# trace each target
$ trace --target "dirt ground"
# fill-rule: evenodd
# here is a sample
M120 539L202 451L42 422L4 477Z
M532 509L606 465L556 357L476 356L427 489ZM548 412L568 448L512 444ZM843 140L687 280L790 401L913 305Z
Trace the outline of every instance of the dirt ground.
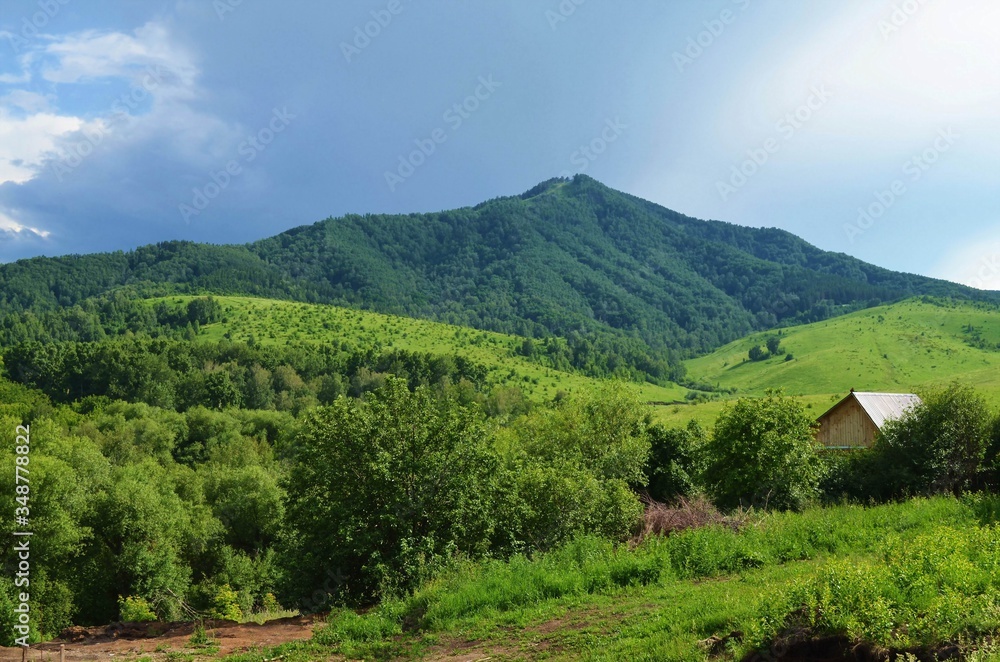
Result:
M64 631L60 639L29 647L25 659L33 661L58 662L60 655L60 647L64 646L64 659L73 662L81 660L132 660L143 657L154 660L176 658L177 654L192 654L196 657L212 658L311 637L314 624L323 622L322 616L299 616L266 622L262 625L251 623L240 624L230 621L206 621L204 625L209 644L198 646L191 642L196 626L192 623L118 624L100 627L86 628L75 627ZM0 648L0 661L21 660L24 653L21 648Z

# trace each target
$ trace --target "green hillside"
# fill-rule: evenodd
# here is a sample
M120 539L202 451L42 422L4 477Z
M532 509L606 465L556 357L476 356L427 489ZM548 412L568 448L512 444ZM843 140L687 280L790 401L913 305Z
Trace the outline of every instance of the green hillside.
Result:
M334 304L537 338L560 336L570 343L572 366L595 377L627 373L661 383L682 378L680 360L772 326L815 321L920 294L996 302L996 295L939 280L889 271L840 254L823 251L780 229L743 227L719 221L700 221L607 187L587 176L547 181L520 195L498 198L470 207L426 214L349 216L329 219L244 246L218 246L171 241L126 252L25 260L0 266L0 345L30 340L89 340L86 330L103 324L99 311L119 307L101 300L119 291L142 296L212 293ZM37 321L38 316L70 310L64 317ZM39 327L57 330L47 336Z
M199 340L219 340L224 337L263 344L284 344L289 341L304 341L320 343L348 343L360 348L397 349L441 355L459 355L489 368L493 382L516 384L531 398L551 400L559 390L567 393L595 388L600 380L546 366L543 359L532 360L522 355L525 338L428 321L333 306L244 297L216 297L224 311L224 321L202 326ZM646 383L633 385L645 401L670 402L683 400L687 390L677 385L662 386ZM151 306L163 300L179 307L196 297L177 296L149 300Z
M788 394L808 396L803 400L821 413L825 405L853 388L860 390L895 391L909 392L958 380L981 391L991 402L1000 403L1000 310L992 306L933 302L929 300L911 299L899 303L867 309L825 321L755 334L728 344L707 355L686 362L690 379L737 390L739 394L759 395L769 388L784 388ZM695 419L710 423L723 404L714 402L694 406L669 408L660 414L669 420ZM764 345L768 337L780 334L782 354L756 362L747 359L751 347Z

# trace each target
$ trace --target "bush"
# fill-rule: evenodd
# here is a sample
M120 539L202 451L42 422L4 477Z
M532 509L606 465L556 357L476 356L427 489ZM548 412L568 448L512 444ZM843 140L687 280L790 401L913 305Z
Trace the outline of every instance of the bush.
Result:
M463 407L447 399L434 399L425 386L411 393L404 381L390 377L384 387L369 393L363 402L339 398L332 406L318 409L307 417L297 441L297 460L288 483L288 522L293 528L291 547L282 554L297 585L291 588L301 599L319 585L327 569L334 568L342 579L332 590L347 599L368 600L388 590L406 590L455 553L477 556L487 551L494 526L493 485L497 462L491 447L492 435L477 408Z
M581 533L594 533L616 540L627 539L642 515L642 506L631 487L646 484L643 469L650 452L648 413L635 394L618 383L586 395L565 398L557 408L537 412L517 422L510 431L510 439L505 438L506 462L513 487L506 502L510 515L506 537L511 549L546 550Z
M717 419L712 437L706 447L706 464L703 481L717 505L724 508L744 507L748 506L781 509L800 509L812 498L818 495L818 486L822 473L822 464L818 458L811 418L799 403L775 391L769 391L766 397L761 399L741 398L733 405L724 408Z
M156 613L146 599L138 596L132 596L124 597L119 596L119 617L122 622L133 622L156 621L157 617Z
M668 428L659 424L651 427L649 431L651 450L647 470L647 490L650 497L657 501L671 501L679 497L686 497L693 494L695 487L694 478L697 474L696 460L697 454L706 441L706 434L696 421L691 421L686 428Z
M210 610L208 614L210 618L238 621L242 621L244 616L243 611L240 605L238 592L234 590L227 584L223 584L215 589Z
M925 394L922 403L912 408L903 417L888 422L877 437L873 448L878 457L885 487L884 497L897 497L909 494L961 493L973 486L980 473L990 442L992 420L984 400L972 388L955 383L944 389Z

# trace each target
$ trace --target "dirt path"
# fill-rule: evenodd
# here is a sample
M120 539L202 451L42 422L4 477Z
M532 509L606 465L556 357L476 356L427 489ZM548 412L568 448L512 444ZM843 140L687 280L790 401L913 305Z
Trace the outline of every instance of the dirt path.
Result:
M274 620L261 625L250 623L240 624L230 621L205 621L205 627L208 643L200 645L191 642L197 625L190 623L160 623L115 625L90 628L69 628L60 639L33 646L28 651L27 660L59 661L60 644L65 646L66 661L91 660L128 660L142 657L154 660L176 659L178 653L203 658L213 658L257 648L274 646L286 642L311 638L314 624L323 622L323 617L317 615ZM0 648L0 661L22 660L21 648Z

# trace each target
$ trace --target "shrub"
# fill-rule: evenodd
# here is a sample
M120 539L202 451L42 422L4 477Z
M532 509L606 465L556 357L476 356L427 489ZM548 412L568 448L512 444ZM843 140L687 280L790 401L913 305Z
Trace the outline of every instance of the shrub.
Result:
M132 596L124 597L119 596L119 617L121 621L130 622L157 621L157 617L156 613L146 599L138 596Z
M242 621L244 616L243 611L240 606L239 596L238 592L234 590L227 584L223 584L215 589L210 609L208 614L211 618L232 620L235 621Z
M925 394L922 403L912 408L900 418L888 422L877 437L874 448L883 470L886 496L895 497L910 494L961 493L973 485L980 471L989 445L992 420L984 400L972 388L954 383L945 389Z
M817 455L812 419L798 402L775 391L769 391L766 397L758 399L740 398L734 405L725 407L719 415L710 441L706 446L706 463L703 480L716 504L724 508L749 506L782 509L800 509L817 494L823 467Z
M662 425L655 425L650 428L649 435L651 448L649 461L647 467L647 490L650 497L658 501L670 501L679 497L686 497L692 494L695 488L694 478L697 474L696 461L697 453L706 440L706 433L695 421L691 421L686 428L668 428Z
M512 512L508 537L514 546L534 550L547 550L579 533L595 533L616 540L625 540L633 531L642 514L642 506L631 487L646 483L643 469L650 452L648 413L633 392L621 384L614 384L587 395L566 398L556 408L537 412L522 419L511 429L506 460L514 486L512 499L506 503Z
M447 399L434 399L425 386L411 393L404 381L392 377L361 401L339 398L332 406L318 409L307 417L296 443L297 460L288 483L288 521L294 528L291 548L283 553L300 597L312 593L328 568L336 568L344 581L332 589L351 599L370 599L387 587L402 591L424 578L423 574L457 552L478 556L487 550L495 523L492 496L497 462L491 448L491 433L477 408L463 407Z

